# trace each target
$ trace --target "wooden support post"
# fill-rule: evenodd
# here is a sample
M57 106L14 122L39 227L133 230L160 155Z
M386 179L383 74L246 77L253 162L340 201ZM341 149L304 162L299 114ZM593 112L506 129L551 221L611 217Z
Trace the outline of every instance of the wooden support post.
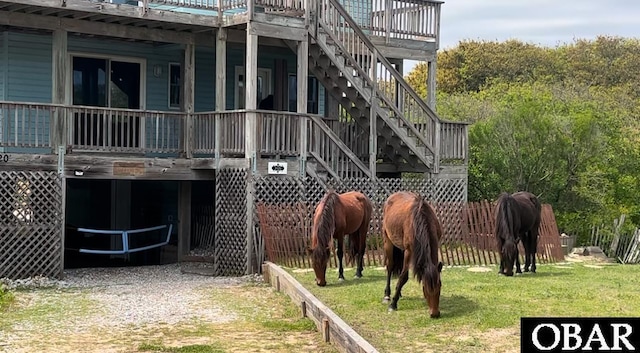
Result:
M52 41L52 103L57 104L67 104L66 90L68 61L68 38L67 31L63 30L57 30L53 32ZM58 153L58 146L66 147L66 119L65 110L60 108L56 108L53 117L53 128L51 132L51 140L54 153Z
M377 86L377 80L374 80L374 88L372 91L371 105L370 109L369 134L369 167L371 174L371 178L375 179L377 175L376 169L377 165L377 125L378 109L379 105L378 101L379 99L375 93ZM372 77L377 77L377 63L378 59L376 53L373 53L371 63Z
M256 173L258 154L258 116L256 112L257 104L257 81L258 73L257 69L258 43L258 35L254 34L252 24L250 21L247 26L245 77L245 84L246 88L245 99L246 114L245 121L245 158L249 160L250 173L246 190L246 219L247 225L246 232L247 257L246 272L249 273L252 271L253 255L254 209L254 196L253 174Z
M220 28L217 33L216 42L216 84L215 88L216 92L216 111L219 112L226 110L226 71L227 41L227 28ZM222 123L221 116L216 116L215 119L215 161L217 167L221 157Z
M184 46L183 71L182 101L183 111L187 113L185 118L184 127L184 150L186 159L192 157L193 132L192 119L192 115L194 111L195 71L195 45L191 43Z
M301 307L302 317L305 318L307 317L307 306L305 301L302 301L301 303Z
M402 111L403 111L404 100L401 93L403 91L400 89L400 85L397 81L396 84L395 90L396 94L396 103L401 112ZM403 67L404 67L403 63L404 59L398 59L395 63L396 68L398 72L402 75L403 75Z
M326 342L330 342L330 330L329 321L327 318L323 318L322 323L322 330L325 343Z
M306 175L306 165L308 149L308 125L309 123L307 115L308 74L309 50L308 36L305 36L305 40L298 42L297 53L297 112L299 113L300 125L300 148L300 162L299 173L302 178Z
M435 112L436 110L436 63L435 58L433 61L429 61L428 63L427 92L428 95L426 104Z
M245 158L250 159L251 168L255 170L257 154L257 115L255 111L257 108L257 80L258 74L257 67L258 45L258 35L252 33L252 25L250 22L247 27L246 55L245 72L245 85L246 89L245 98L245 106L247 111L245 123Z
M192 185L191 181L181 181L179 185L178 202L178 261L181 261L189 253L191 245L190 246L191 234L191 207Z
M67 104L66 89L68 60L68 35L66 30L55 30L52 36L52 103L57 104ZM54 153L60 153L60 150L65 151L67 143L66 136L67 129L65 109L57 107L54 111L50 138ZM61 184L62 194L61 192L62 218L60 227L62 246L60 252L60 277L62 278L64 271L64 250L66 223L66 179L64 176L64 168L60 168ZM60 162L64 163L64 155L58 157ZM8 39L5 34L5 38L4 44L7 45ZM6 51L4 55L8 55ZM58 148L60 145L62 149Z

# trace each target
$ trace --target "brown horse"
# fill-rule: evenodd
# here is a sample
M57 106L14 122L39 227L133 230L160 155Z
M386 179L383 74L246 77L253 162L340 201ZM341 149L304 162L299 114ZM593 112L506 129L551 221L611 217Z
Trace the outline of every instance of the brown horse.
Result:
M388 303L390 299L390 283L392 274L399 275L394 295L389 306L389 311L397 310L397 303L401 295L402 288L408 280L409 268L413 268L414 277L422 284L424 296L428 304L431 318L436 318L440 316L439 306L441 287L440 273L443 265L438 259L439 241L443 232L440 224L432 207L419 195L409 192L398 192L391 195L384 204L382 229L387 271L387 279L383 303Z
M333 238L337 240L337 253L339 264L339 280L344 280L343 269L343 257L344 235L349 233L349 247L352 258L356 259L357 267L355 276L358 278L362 277L363 265L363 259L366 248L366 239L372 212L372 205L368 197L359 192L350 192L338 194L334 191L328 191L316 207L313 220L312 235L312 246L310 250L313 267L316 277L316 285L321 286L326 286L326 270L329 259L330 250Z
M516 273L522 273L517 248L519 241L522 240L525 251L525 266L524 271L529 272L530 267L532 273L536 273L536 256L539 228L541 221L541 205L537 197L531 193L523 191L510 194L505 192L501 193L497 201L495 216L495 234L500 255L500 265L499 274L503 274L507 276L513 276L513 267L515 261L516 269Z

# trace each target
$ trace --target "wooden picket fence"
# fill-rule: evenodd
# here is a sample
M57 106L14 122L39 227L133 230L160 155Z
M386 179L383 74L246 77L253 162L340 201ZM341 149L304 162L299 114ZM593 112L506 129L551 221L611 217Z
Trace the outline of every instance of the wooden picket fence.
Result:
M469 203L437 203L433 204L444 231L439 250L441 261L446 265L492 265L500 262L494 235L494 204L487 201ZM307 250L310 246L312 219L315 204L302 202L287 204L274 204L258 203L257 208L260 229L264 242L267 260L286 267L307 268L312 266ZM538 245L537 259L538 263L550 263L563 261L564 257L559 234L552 207L545 203L542 208L542 220ZM374 210L368 235L367 248L364 260L366 266L384 266L384 255L380 228L382 220L382 203L374 203ZM337 261L334 249L329 266L336 267ZM520 254L523 262L524 249L520 243ZM345 242L348 247L348 236Z

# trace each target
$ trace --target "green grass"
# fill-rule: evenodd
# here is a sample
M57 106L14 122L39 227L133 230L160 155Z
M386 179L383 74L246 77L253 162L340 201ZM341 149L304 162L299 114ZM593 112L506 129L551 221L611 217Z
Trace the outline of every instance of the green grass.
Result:
M17 296L23 296L33 292L35 290L19 290L14 293L10 292L10 301L2 311L3 320L0 320L0 330L5 330L10 328L14 323L21 322L27 322L49 328L57 326L61 317L72 315L81 318L89 314L95 304L89 300L85 291L62 290L47 288L36 290L45 294L41 296L42 300L35 301L28 306L24 308L13 305Z
M335 270L327 272L328 285L322 288L315 285L313 272L290 271L300 282L348 323L367 340L381 351L422 352L432 350L439 352L465 352L469 351L498 352L519 351L519 319L523 316L640 316L640 267L629 265L605 265L600 268L592 268L579 264L567 264L562 266L538 265L538 273L512 277L498 276L496 267L491 267L489 272L470 272L467 267L443 269L442 278L443 283L440 307L442 316L439 320L429 318L427 306L418 283L411 277L403 289L397 312L389 313L382 300L386 279L385 271L380 268L366 268L362 279L353 279L353 269L345 272L346 281L339 284ZM395 289L396 279L391 282L392 295Z
M0 283L0 313L2 312L13 302L14 298L13 293L6 289L6 287Z

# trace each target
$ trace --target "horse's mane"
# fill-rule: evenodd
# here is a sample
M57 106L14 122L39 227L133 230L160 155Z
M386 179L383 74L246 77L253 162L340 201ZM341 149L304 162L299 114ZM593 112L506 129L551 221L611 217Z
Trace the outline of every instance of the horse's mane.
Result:
M514 208L518 207L517 202L509 193L504 192L499 195L497 202L496 222L495 227L495 233L498 244L498 250L502 252L502 249L505 248L504 256L510 261L514 253L517 254L517 240L514 236L520 227L520 220L517 216L516 209Z
M433 211L425 199L416 194L416 199L412 208L413 227L414 231L413 264L414 276L420 284L421 281L430 289L435 288L438 283L439 273L437 264L432 259L431 255L434 250L431 246L437 246L438 242L439 223Z
M319 207L321 207L319 219L318 223L315 226L317 227L316 232L317 242L316 246L313 250L312 256L314 261L324 261L326 258L326 249L330 243L332 235L335 231L335 219L334 221L335 206L339 201L338 193L330 189L319 203Z

